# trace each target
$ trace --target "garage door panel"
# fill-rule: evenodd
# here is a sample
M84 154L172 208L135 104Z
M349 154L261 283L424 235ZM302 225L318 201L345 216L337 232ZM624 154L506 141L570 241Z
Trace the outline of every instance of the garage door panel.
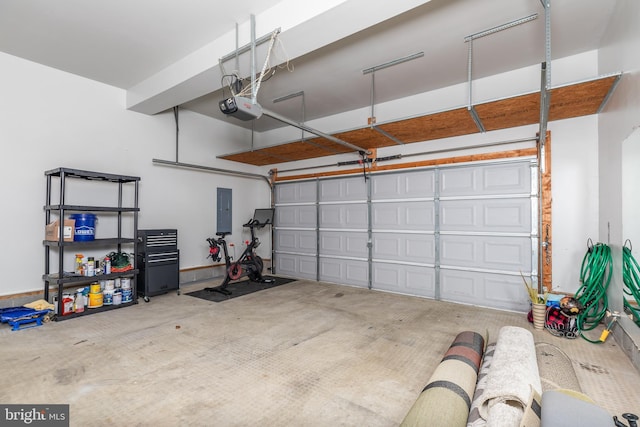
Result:
M378 262L374 262L372 268L372 288L378 290L385 290L399 293L433 298L435 294L435 269L428 267L412 266Z
M433 197L435 193L435 171L433 170L414 172L406 174L402 177L402 185L401 190L404 190L405 196L418 198L423 197Z
M402 201L404 202L380 203L372 204L372 228L377 229L400 230L433 230L435 223L435 206L433 201L419 201L415 202L409 201Z
M286 254L277 254L276 259L276 267L278 274L299 278L303 278L315 280L317 276L317 264L315 256L294 255Z
M297 211L298 207L278 207L275 212L274 219L274 224L277 226L295 226L297 221L296 219L298 214Z
M317 220L316 207L313 205L305 205L301 206L278 206L275 211L275 215L274 222L276 227L291 227L314 228L316 227Z
M363 261L321 257L319 260L320 274L320 280L333 283L344 284L361 287L368 287L368 261Z
M351 200L367 200L367 186L365 181L361 176L356 178L329 179L319 182L319 202L329 202Z
M299 271L302 277L310 278L315 280L317 277L317 265L318 265L316 257L308 257L300 256L298 260Z
M508 164L489 166L483 168L483 188L484 192L492 194L513 194L522 193L526 194L530 192L531 186L531 173L529 164Z
M317 240L315 231L309 230L293 230L281 229L276 233L275 250L277 251L297 253L315 254L317 250Z
M469 235L462 238L457 238L450 236L441 236L441 264L456 266L464 266L475 265L479 257L476 244L470 240Z
M284 230L277 233L275 245L275 251L293 251L296 249L297 233L288 230Z
M440 218L441 222L441 230L447 231L450 230L459 230L474 229L478 221L477 211L478 207L471 204L467 201L452 201L446 202L442 201L440 206L441 212Z
M378 260L390 260L404 262L433 264L435 261L435 235L415 234L389 233L374 233L372 235L372 258Z
M440 235L441 247L440 260L441 266L450 266L517 272L521 271L528 272L531 268L531 243L529 237L505 236L474 236Z
M529 299L522 285L522 278L517 276L495 275L487 275L484 278L486 300L491 302L493 307L508 309L510 310L525 311L529 310Z
M368 210L366 204L329 204L320 206L319 223L320 228L347 229L360 229L367 230L368 226Z
M284 254L279 254L276 258L277 269L279 273L287 275L295 275L299 272L296 267L297 263L296 260L296 256Z
M518 311L528 311L528 300L520 277L515 276L467 271L450 270L442 268L440 272L440 293L443 300L466 303L474 305Z
M483 264L501 266L500 268L507 270L530 271L532 258L531 255L531 239L524 237L518 238L508 238L502 239L498 238L488 239L484 242L483 253Z
M372 200L394 199L419 198L433 197L435 192L435 174L433 170L423 171L400 174L392 174L376 175L371 178L372 192Z
M471 170L466 170L461 168L442 172L441 171L440 181L441 185L440 190L440 196L447 196L465 194L474 194L477 186L475 169Z
M483 212L484 226L489 229L500 230L520 231L525 232L530 229L530 216L531 208L529 199L520 199L518 200L505 200L486 202L484 206L484 214Z
M314 181L308 181L306 182L298 182L294 183L278 184L275 189L275 202L281 204L292 203L290 204L301 203L311 203L316 201L317 189L317 183Z
M346 263L346 280L347 284L355 285L357 286L368 287L368 273L369 269L367 261L351 261Z
M318 235L320 240L319 249L321 255L327 255L346 256L366 259L368 256L368 249L367 244L368 240L368 236L366 232L348 232L322 231Z
M410 267L403 269L405 276L405 286L411 295L412 294L433 298L435 297L435 269L424 267Z
M313 254L317 254L317 239L315 231L303 231L299 233L298 248L301 252Z
M482 199L446 200L440 202L440 230L445 231L491 232L531 233L531 200L525 197L512 199Z
M440 197L497 195L514 194L529 194L531 187L531 175L529 163L506 163L508 164L489 165L443 169L440 176Z

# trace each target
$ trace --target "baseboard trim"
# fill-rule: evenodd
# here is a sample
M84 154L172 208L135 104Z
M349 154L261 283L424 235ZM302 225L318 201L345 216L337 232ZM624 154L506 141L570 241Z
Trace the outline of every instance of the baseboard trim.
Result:
M628 322L624 321L619 323L617 327L614 328L613 335L615 340L623 351L629 358L634 367L640 372L640 343L636 342L632 336L629 333L626 328L637 328L638 326L629 319L625 319L630 321Z

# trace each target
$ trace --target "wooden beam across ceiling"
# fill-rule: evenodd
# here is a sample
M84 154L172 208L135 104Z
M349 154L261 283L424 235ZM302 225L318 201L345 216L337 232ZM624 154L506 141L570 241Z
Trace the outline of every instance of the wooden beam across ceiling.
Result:
M379 132L369 126L333 134L333 136L357 146L365 150L393 146L399 142L406 144L479 133L478 128L466 107L386 123L377 125ZM551 103L549 113L549 121L573 118L597 113L621 75L617 74L551 89ZM258 166L262 166L321 157L350 152L348 148L321 137L302 140L238 153L219 156L219 158ZM540 92L535 92L475 105L474 107L487 132L538 123L540 116Z

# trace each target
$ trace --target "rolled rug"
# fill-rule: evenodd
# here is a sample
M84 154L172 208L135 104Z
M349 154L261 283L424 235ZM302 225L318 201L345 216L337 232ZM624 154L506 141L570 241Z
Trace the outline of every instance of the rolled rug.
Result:
M481 417L479 413L479 407L482 401L487 382L487 376L490 369L493 356L495 351L496 343L487 344L483 357L481 366L479 371L471 408L467 422L467 427L482 427L486 426L486 420Z
M487 376L487 384L479 408L480 416L487 420L487 427L509 427L519 424L531 394L531 388L541 395L542 390L537 363L535 346L532 334L526 329L510 326L504 326L499 332L490 371Z
M406 427L413 426L436 427L465 427L471 406L471 401L474 391L484 348L484 338L480 334L470 331L466 331L458 334L451 345L420 395L403 420L401 426Z
M524 408L517 404L511 401L506 402L500 401L491 406L487 420L486 427L515 427L519 426L524 414Z

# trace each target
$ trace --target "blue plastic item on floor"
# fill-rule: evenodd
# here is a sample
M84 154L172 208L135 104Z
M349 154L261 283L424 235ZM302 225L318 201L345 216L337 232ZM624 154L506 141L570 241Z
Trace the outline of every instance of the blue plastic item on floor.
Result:
M560 300L567 295L551 294L549 294L547 298L547 303L546 303L548 307L554 307L559 308L560 306Z
M12 331L34 327L42 325L43 319L52 311L48 309L42 310L37 310L25 307L12 307L8 308L0 309L0 322L7 323L12 326ZM22 325L29 325L21 328Z

